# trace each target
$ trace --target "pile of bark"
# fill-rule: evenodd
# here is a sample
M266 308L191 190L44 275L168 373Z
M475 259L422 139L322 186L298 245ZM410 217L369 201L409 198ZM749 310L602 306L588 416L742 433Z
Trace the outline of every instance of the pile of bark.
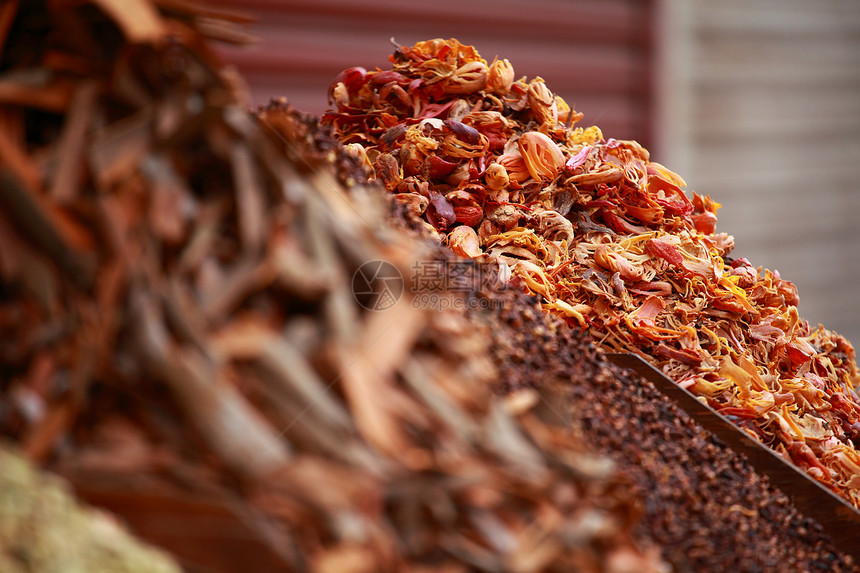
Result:
M277 103L256 119L246 111L240 81L214 59L206 39L243 40L227 19L180 0L6 1L0 15L0 433L32 460L72 481L78 495L123 517L139 535L171 551L187 571L571 571L667 571L658 548L637 525L639 504L608 458L594 456L566 423L561 395L549 386L494 398L493 383L502 375L485 329L462 314L413 303L425 288L403 288L400 300L384 311L367 310L353 294L353 278L365 262L384 261L406 278L419 261L439 262L439 252L395 226L382 193L364 184L364 168L310 120ZM9 556L23 571L35 568L17 552ZM534 312L533 301L517 297L520 312Z

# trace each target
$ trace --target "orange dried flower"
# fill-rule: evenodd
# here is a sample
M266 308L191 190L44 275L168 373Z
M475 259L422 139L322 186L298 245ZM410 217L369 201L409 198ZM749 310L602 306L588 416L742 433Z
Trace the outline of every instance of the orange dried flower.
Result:
M621 279L634 282L642 280L644 274L642 268L634 265L621 255L613 252L605 245L601 245L597 249L594 255L595 262L602 267L612 273L618 272Z
M488 80L488 89L501 95L505 95L509 93L514 80L514 68L506 58L502 60L494 60L489 69Z
M518 141L518 148L529 174L537 181L554 179L564 166L565 160L564 156L556 143L543 133L533 131L523 134Z
M445 83L445 92L452 94L461 94L472 93L483 89L487 85L488 71L486 64L480 61L472 61L456 69L454 73Z
M510 181L507 171L504 166L499 163L493 163L487 167L485 174L485 178L487 186L491 191L500 191L509 185Z
M528 92L528 104L534 118L541 124L548 124L552 127L559 123L558 106L554 95L545 84L543 78L537 77L529 83Z
M521 183L529 179L530 173L526 166L523 156L518 149L513 149L498 157L497 161L505 170L511 182Z
M483 255L477 234L472 227L465 225L460 225L452 230L448 235L448 245L455 254L465 258L473 258Z

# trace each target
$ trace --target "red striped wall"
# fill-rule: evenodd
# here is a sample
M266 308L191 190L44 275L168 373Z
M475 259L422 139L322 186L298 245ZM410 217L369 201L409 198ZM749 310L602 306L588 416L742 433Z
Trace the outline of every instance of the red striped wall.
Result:
M297 108L318 114L326 108L326 91L333 78L344 68L358 65L370 68L387 66L392 49L390 38L404 45L435 37L455 37L462 42L475 45L484 58L503 57L510 59L518 75L543 76L549 87L586 115L583 123L600 125L607 137L632 138L649 145L653 139L651 133L652 2L645 0L542 0L526 2L507 0L435 0L421 3L383 0L211 0L209 4L250 14L258 20L250 31L261 40L254 48L224 49L225 58L236 64L251 86L255 103L265 103L270 97L285 95Z

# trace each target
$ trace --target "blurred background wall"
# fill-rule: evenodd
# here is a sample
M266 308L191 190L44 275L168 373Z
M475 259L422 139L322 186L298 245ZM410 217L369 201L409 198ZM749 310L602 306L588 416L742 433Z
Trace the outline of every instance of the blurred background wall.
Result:
M801 316L814 323L822 323L860 345L860 110L860 2L853 0L670 0L660 5L658 62L656 136L660 159L683 176L692 188L723 203L717 228L736 236L735 256L745 256L755 264L776 270L799 287Z
M853 0L547 0L524 2L508 0L436 0L422 3L380 0L212 0L208 4L239 10L258 18L251 32L261 40L255 47L223 51L250 83L255 103L265 103L273 96L285 96L299 109L313 113L325 111L327 86L342 69L353 66L387 67L393 40L404 45L435 37L453 37L477 47L484 59L509 58L518 75L542 76L552 90L585 114L582 125L599 124L607 137L638 140L652 151L652 157L684 176L691 188L724 204L718 229L736 236L736 256L748 257L754 264L774 269L799 286L801 315L814 323L821 322L860 345L860 225L854 223L860 213L860 2Z
M387 68L393 51L392 40L404 46L435 37L453 38L475 46L485 59L509 58L518 76L542 76L550 88L606 131L620 137L650 141L653 65L651 44L653 3L633 0L472 0L436 0L421 2L380 0L218 0L209 3L252 13L258 20L252 31L261 41L255 49L229 50L228 55L250 83L256 103L266 103L271 96L285 95L298 109L319 114L326 109L326 92L336 75L346 67Z

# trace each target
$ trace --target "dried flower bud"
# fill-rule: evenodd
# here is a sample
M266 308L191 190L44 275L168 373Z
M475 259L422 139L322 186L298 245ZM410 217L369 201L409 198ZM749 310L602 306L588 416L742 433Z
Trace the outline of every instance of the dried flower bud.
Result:
M458 99L453 102L448 113L448 119L458 121L460 121L471 112L471 106L464 99Z
M334 104L339 108L345 107L349 105L349 94L344 82L338 82L331 87L330 96L330 102Z
M729 273L729 276L737 276L738 278L737 284L742 288L750 288L755 285L759 278L758 271L745 259L739 259L746 264L734 265L740 261L733 261L732 266L733 267Z
M493 163L488 166L485 172L486 187L492 191L499 191L505 188L509 185L510 181L507 171L504 166L498 163Z
M527 168L522 155L518 149L514 149L500 156L496 161L505 169L510 181L520 183L527 180L531 176Z
M499 151L503 150L511 135L512 131L509 123L501 113L494 111L473 111L463 118L463 122L476 128L488 138L489 149L495 151Z
M477 145L481 143L481 135L478 130L473 127L456 120L449 119L444 121L444 125L461 140L472 145Z
M501 231L498 226L489 217L485 217L479 226L477 233L480 244L485 244L489 238L500 233Z
M431 189L429 192L429 204L427 210L427 218L433 227L440 230L448 227L456 221L456 214L452 205L446 198L437 191Z
M429 197L429 183L415 176L411 176L403 179L396 189L398 193L413 193L428 197Z
M528 91L528 104L533 116L539 123L554 126L558 123L558 109L555 97L546 85L541 77L537 77L529 84Z
M563 167L565 162L564 155L556 144L546 135L540 132L532 131L522 135L518 141L519 150L529 174L537 181L552 179L556 177Z
M421 172L424 159L424 156L419 149L417 145L411 144L404 144L399 151L399 157L404 176L412 176Z
M486 64L480 61L472 61L462 66L455 71L452 77L448 78L445 84L445 92L451 94L463 94L476 92L484 88L487 83L488 72Z
M694 211L691 218L697 231L709 235L713 235L715 231L717 219L716 214L721 205L713 201L709 196L703 197L693 192L693 201ZM682 186L687 186L680 177L666 169L665 171L676 177Z
M367 156L366 150L364 146L358 143L351 143L344 146L345 152L355 158L361 166L371 172L373 171L373 167Z
M482 254L477 234L472 227L466 225L462 225L453 229L447 237L448 245L455 254L465 258L475 258Z
M393 191L402 180L402 176L398 161L391 155L387 153L381 153L374 164L377 179L382 181L388 191Z
M482 135L471 127L466 126L470 131L470 135L464 136L471 139L471 134L477 133L478 137L477 141L473 143L463 139L455 133L451 133L445 137L441 150L444 154L452 158L468 159L480 157L485 155L489 147L489 141L487 137Z
M402 205L411 213L417 216L421 216L426 210L430 200L427 197L413 193L399 193L394 195L395 202Z
M349 100L350 94L356 94L364 84L366 80L367 73L365 69L361 67L354 67L342 71L336 78L329 91L329 101L338 104L338 106L349 104Z
M505 95L509 93L514 80L514 71L513 67L507 59L501 60L494 60L489 69L488 78L488 88L492 91L501 95Z
M506 107L513 111L521 111L527 107L528 103L528 85L521 79L514 82L511 87L511 92L503 97L504 102Z
M385 146L385 148L391 148L401 139L402 139L408 127L403 123L398 123L386 130L379 138L379 142Z
M469 162L463 162L458 165L445 179L447 183L455 187L464 181L468 180L470 176Z
M716 229L717 217L714 213L706 211L702 213L695 213L691 216L695 229L699 232L708 235L713 235Z
M454 210L456 217L456 221L465 225L472 227L479 225L484 216L484 213L482 207L471 205L469 206L455 206Z
M485 212L486 220L491 221L496 227L502 231L508 231L520 225L522 213L517 207L507 204L500 204L496 205L488 205ZM493 238L488 236L484 241L484 244Z
M644 273L642 267L633 264L620 254L610 251L606 245L601 245L597 249L594 255L594 259L597 264L603 268L613 273L618 272L621 279L634 282L642 280Z

